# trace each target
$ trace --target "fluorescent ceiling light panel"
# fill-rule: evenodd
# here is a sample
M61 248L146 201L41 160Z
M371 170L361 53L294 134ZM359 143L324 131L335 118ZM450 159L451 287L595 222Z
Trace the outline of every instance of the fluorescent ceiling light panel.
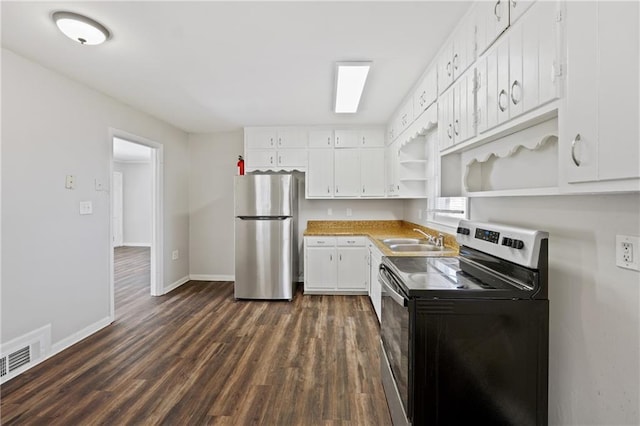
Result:
M337 69L335 103L335 113L353 113L357 112L359 104L371 64L371 62L344 62L342 63L337 63Z

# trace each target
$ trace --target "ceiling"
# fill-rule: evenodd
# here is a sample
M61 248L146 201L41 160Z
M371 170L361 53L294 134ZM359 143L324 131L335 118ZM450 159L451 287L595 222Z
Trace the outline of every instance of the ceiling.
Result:
M246 125L385 124L398 105L429 64L470 3L452 1L434 2L267 2L146 2L142 1L110 2L19 2L1 1L2 46L191 133L203 133L233 130ZM334 61L371 60L373 64L358 114L336 114L332 112L334 73ZM109 28L113 35L109 41L100 46L83 46L68 39L58 31L50 16L57 9L85 14Z

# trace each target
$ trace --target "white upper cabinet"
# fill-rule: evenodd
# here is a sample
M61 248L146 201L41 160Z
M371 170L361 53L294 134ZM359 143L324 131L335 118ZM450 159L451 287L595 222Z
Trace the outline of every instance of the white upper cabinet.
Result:
M245 128L245 136L247 149L294 148L307 148L308 139L306 130L301 128L284 128L262 127Z
M337 197L356 197L360 196L360 154L358 149L338 149L334 151L335 159L335 180L334 195Z
M335 130L335 148L351 148L358 147L358 132L355 130L348 129L350 130Z
M611 181L607 183L615 191L616 180L640 178L639 87L639 53L640 49L638 20L640 7L638 2L566 2L567 77L566 82L566 102L560 123L561 161L568 182ZM617 187L622 190L631 189L636 191L640 188L636 180L629 188ZM601 186L598 190L608 190Z
M510 0L509 3L509 18L511 24L515 23L521 15L523 15L534 2L534 1Z
M437 68L434 66L429 69L423 77L413 95L413 111L416 116L420 115L425 110L436 100L437 94Z
M477 39L477 54L479 55L492 45L495 40L506 30L509 25L509 16L510 8L508 0L498 0L496 1L480 1L476 3L476 9L475 14L477 31L476 35Z
M448 43L441 53L438 62L438 92L441 93L449 87L456 79L460 77L469 66L475 61L476 49L476 40L475 42L476 26L474 20L475 16L469 13L457 28L453 36L449 39Z
M383 197L385 194L385 155L384 148L373 148L369 149L364 149L360 150L360 165L361 174L360 178L361 192L361 197Z
M334 146L334 137L333 130L329 129L310 129L309 132L309 142L308 144L310 148L330 148Z
M310 149L308 152L308 164L306 178L306 198L332 198L334 185L334 149Z
M438 119L440 146L441 151L457 144L465 141L475 136L475 129L474 116L475 108L474 71L472 68L456 82L450 89L440 96L438 104Z
M560 91L559 82L561 70L558 52L558 35L559 31L557 2L536 2L507 33L478 60L476 68L477 76L477 122L478 132L482 133L532 110L559 97Z
M361 129L357 131L357 136L358 146L362 148L383 147L385 144L384 136L385 138L384 129L379 129L372 128L368 129Z

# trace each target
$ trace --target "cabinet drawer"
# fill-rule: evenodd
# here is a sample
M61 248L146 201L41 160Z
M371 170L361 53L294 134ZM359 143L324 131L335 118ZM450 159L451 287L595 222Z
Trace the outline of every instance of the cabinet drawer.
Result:
M369 240L365 237L358 236L354 237L339 237L335 240L337 240L337 246L341 247L354 246L359 246L366 247L367 241Z
M328 247L334 247L336 244L336 237L305 237L305 242L307 246L312 247L323 247L321 246Z

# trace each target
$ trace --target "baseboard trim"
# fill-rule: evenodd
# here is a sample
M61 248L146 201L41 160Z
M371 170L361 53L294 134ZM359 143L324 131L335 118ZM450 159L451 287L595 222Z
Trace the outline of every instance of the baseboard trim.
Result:
M187 276L181 278L176 281L163 289L163 291L162 295L166 294L172 291L182 285L186 283L190 280L190 278L187 274Z
M235 276L231 275L221 275L201 274L190 274L190 278L191 280L200 281L235 281Z
M151 243L137 242L125 242L124 241L123 246L132 247L151 247Z
M111 324L114 320L110 317L106 317L76 332L64 339L52 345L52 350L50 355L45 358L48 358L66 349L84 339L95 333L105 327Z

